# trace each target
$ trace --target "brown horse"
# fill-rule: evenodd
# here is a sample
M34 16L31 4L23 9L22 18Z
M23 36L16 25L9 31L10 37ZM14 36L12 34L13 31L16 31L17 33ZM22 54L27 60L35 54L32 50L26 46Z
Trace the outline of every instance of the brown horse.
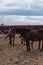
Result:
M24 40L23 39L22 33L25 32L23 31L27 29L23 28L15 28L13 27L9 29L8 33L5 38L5 40L8 36L9 38L9 44L12 44L12 38L13 40L13 46L14 44L15 34L22 34L20 35L21 39L21 44L22 44Z
M40 51L43 51L43 29L39 29L38 32L41 34L42 38L42 47Z
M13 27L9 29L8 33L5 38L5 40L8 36L9 38L9 43L11 46L13 41L13 45L14 45L15 33L14 27Z
M40 46L40 41L42 40L43 43L43 37L42 33L41 35L42 31L41 32L38 30L28 30L23 33L25 34L22 34L26 42L28 41L28 40L31 41L32 41L31 44L33 49L33 43L35 41L39 41L39 48ZM43 44L42 42L42 46L43 48ZM26 43L27 45L28 46L28 44ZM28 47L27 47L27 48L28 48Z
M31 42L31 45L33 49L33 43L34 41L39 41L39 47L38 48L40 48L40 43L42 39L42 35L40 34L40 30L31 30L31 29L26 29L26 28L15 28L17 34L18 33L21 34L21 40L23 44L23 38L25 40L26 43L26 45L28 49L28 46L30 46L29 41L33 41ZM29 48L30 48L30 47Z

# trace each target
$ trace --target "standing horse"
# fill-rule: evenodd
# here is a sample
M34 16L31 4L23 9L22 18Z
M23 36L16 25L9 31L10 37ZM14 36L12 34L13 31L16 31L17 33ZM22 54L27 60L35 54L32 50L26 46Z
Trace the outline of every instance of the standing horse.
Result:
M21 40L21 44L22 44L24 40L26 43L27 49L28 47L27 51L28 51L28 48L30 52L30 45L28 39L27 41L25 40L23 34L24 36L24 33L28 30L24 28L15 28L16 34L20 34ZM28 43L28 46L27 45Z
M40 29L37 31L41 34L42 38L42 49L41 47L40 51L43 51L43 29Z
M9 38L9 44L12 45L12 41L14 46L14 44L15 34L15 30L13 26L12 28L10 28L6 37L5 36L5 40L8 36Z
M22 36L23 38L26 42L27 50L28 51L28 45L30 49L30 47L29 42L29 41L33 41L31 43L32 49L33 47L33 42L35 41L39 41L39 47L37 48L40 48L40 43L42 39L42 37L38 30L34 30L23 28L16 28L16 33L17 33L21 34L21 38ZM29 48L29 52L30 50Z
M21 35L25 33L23 32L27 30L24 28L15 28L16 34L20 34L21 40L21 44L22 44L24 40L23 39L23 35Z
M25 34L22 34L25 40L28 41L26 40L32 41L31 44L33 49L33 42L35 41L39 41L39 43L42 39L43 42L43 38L41 33L37 30L27 30L27 31L23 33ZM27 47L28 49L28 45L27 43ZM42 44L43 44L43 43L42 42ZM39 44L39 46L40 46L40 45Z

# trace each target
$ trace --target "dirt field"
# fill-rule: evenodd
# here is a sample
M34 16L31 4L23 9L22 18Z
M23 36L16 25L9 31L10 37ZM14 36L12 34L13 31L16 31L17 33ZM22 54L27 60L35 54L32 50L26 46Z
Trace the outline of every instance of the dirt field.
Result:
M17 34L15 40L15 45L11 47L8 42L8 38L7 40L4 40L4 36L5 38L4 34L2 35L0 35L0 65L43 65L43 52L40 52L38 49L38 42L35 42L33 47L34 47L32 52L26 52L26 46L25 46L22 44L20 44L20 40L21 41L18 37Z

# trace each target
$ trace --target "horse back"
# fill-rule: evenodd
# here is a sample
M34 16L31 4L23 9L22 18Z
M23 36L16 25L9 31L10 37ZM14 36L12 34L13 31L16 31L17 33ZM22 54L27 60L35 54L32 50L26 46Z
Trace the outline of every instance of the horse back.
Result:
M25 34L25 38L29 39L30 40L40 40L41 38L41 34L36 30L32 30L30 31Z

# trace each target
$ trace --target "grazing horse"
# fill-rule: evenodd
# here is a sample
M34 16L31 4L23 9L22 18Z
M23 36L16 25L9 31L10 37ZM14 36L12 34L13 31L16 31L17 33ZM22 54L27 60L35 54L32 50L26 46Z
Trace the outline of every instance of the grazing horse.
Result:
M15 34L15 30L13 26L12 28L10 28L6 37L5 36L5 40L8 36L9 38L9 44L12 45L12 41L14 46L14 44Z

